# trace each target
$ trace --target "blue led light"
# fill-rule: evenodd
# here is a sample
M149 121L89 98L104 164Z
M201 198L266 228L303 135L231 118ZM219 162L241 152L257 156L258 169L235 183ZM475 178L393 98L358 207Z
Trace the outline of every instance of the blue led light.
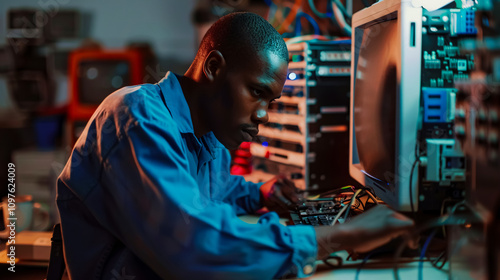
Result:
M262 146L267 147L268 147L269 143L268 145L268 142L264 141L263 143L262 141Z
M294 73L292 72L288 74L288 78L291 80L293 80L297 79L297 77L296 73Z

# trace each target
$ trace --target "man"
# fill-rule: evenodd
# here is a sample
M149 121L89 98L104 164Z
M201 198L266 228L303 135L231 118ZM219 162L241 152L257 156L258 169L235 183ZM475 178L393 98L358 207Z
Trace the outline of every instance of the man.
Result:
M340 249L370 250L405 232L413 224L410 220L386 208L377 208L347 223L333 227L315 228L308 226L281 226L275 213L264 215L255 226L241 221L236 215L254 212L263 206L273 209L284 208L298 201L293 183L281 178L262 185L246 182L241 177L229 175L229 154L225 148L236 148L242 141L250 141L258 132L258 125L268 121L267 109L270 103L279 97L287 75L288 53L281 36L262 17L249 13L234 13L219 19L207 33L191 66L182 77L169 72L158 84L148 84L123 88L107 97L97 110L77 142L68 163L59 178L57 202L60 214L66 262L71 279L270 279L289 275L306 276L312 273L314 261Z

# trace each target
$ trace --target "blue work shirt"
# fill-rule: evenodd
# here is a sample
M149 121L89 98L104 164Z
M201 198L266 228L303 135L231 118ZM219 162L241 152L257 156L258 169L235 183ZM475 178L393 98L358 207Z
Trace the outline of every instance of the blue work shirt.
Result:
M261 217L258 224L248 224L239 219L237 215L251 213L262 207L259 192L260 185L245 181L242 177L229 174L230 154L211 132L200 138L195 137L189 108L177 78L172 72L158 83L122 88L106 98L95 112L76 144L68 161L57 182L57 203L61 220L65 258L69 274L72 279L189 279L270 279L292 274L302 277L311 272L317 251L314 229L309 226L283 226L274 212Z

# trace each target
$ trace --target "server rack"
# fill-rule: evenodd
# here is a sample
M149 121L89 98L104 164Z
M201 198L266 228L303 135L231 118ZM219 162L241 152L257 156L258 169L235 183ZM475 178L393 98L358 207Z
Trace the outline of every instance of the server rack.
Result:
M349 174L348 166L349 154L349 112L351 41L309 41L288 45L290 59L288 76L280 99L269 107L269 122L261 126L259 136L251 145L251 151L254 157L254 170L260 170L269 174L284 174L292 178L298 188L312 192L320 192L348 185L356 184Z

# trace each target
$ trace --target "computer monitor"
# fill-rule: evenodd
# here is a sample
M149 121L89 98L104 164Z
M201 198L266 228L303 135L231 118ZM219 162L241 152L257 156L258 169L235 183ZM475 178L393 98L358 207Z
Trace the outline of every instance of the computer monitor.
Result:
M75 143L85 125L99 105L107 96L120 88L127 86L141 84L144 70L140 53L134 50L77 50L70 53L69 64L69 70L70 97L68 109L69 141L71 145Z
M38 71L19 71L17 72L13 72L7 75L10 95L17 108L27 111L34 111L46 107L50 107L52 104L52 97L49 91L48 82L45 73Z
M45 27L48 39L52 40L65 39L69 39L78 38L80 35L82 26L81 21L82 20L79 11L75 10L60 10L49 18L50 19Z
M72 120L88 120L98 106L108 95L122 87L142 83L143 70L141 58L140 54L133 50L101 51L103 50L78 50L71 53L69 61L70 100L69 105L69 118Z
M350 143L349 172L354 179L363 185L372 189L376 195L392 207L400 211L410 211L410 177L412 181L412 194L414 209L418 208L417 197L417 183L418 171L416 167L411 177L412 166L416 158L416 143L418 127L420 99L421 61L422 7L413 7L410 0L384 0L354 14L352 22L352 41L350 123Z

